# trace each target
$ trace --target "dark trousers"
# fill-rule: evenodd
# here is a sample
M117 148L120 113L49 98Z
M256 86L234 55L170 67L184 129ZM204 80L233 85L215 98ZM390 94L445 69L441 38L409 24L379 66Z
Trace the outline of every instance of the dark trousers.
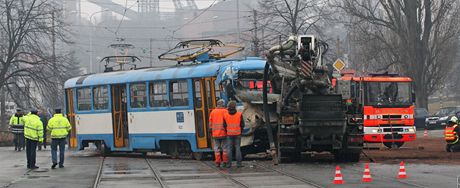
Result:
M27 163L27 167L30 168L34 167L36 163L36 152L38 141L31 140L26 138L26 149Z
M60 139L52 139L51 146L52 163L55 164L57 164L57 150L59 146L59 164L61 167L64 163L64 159L65 149L66 139L64 138Z
M237 165L241 165L242 161L241 146L240 148L241 142L241 136L227 136L227 146L229 166L231 166L231 165L233 158L233 147L235 150L235 156L237 163Z
M20 151L23 147L24 149L24 134L18 133L19 134L14 134L14 140L15 152L16 150Z

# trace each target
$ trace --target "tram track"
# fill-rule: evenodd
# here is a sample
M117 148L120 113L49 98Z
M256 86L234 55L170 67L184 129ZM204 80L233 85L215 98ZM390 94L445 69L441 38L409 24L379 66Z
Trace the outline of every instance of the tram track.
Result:
M308 180L304 178L299 177L287 172L280 170L269 167L265 165L259 164L256 162L255 162L251 164L258 166L264 169L272 171L282 175L285 176L295 179L311 186L319 188L324 188L324 186L322 186L310 180Z
M164 183L162 179L159 171L153 166L148 158L145 158L146 161L155 178L160 186L160 187L165 188L169 187Z
M223 177L228 180L237 185L240 187L249 188L250 186L234 178L229 174L215 166L204 161L199 161L203 164L213 169L217 172Z
M101 182L103 167L106 156L105 158L104 156L100 162L97 174L96 173L96 177L95 180L93 184L93 188L99 188L100 180Z

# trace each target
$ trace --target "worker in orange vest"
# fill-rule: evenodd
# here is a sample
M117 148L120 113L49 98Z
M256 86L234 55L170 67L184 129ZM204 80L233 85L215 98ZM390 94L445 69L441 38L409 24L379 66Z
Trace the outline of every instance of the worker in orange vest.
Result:
M242 131L244 128L244 120L242 116L242 113L237 111L236 106L236 102L231 100L228 104L228 109L227 107L228 112L224 115L224 127L226 127L227 135L227 144L228 158L229 158L226 168L230 168L232 164L232 155L233 146L235 149L235 155L237 163L238 168L242 167L242 158L240 146L241 144L241 135Z
M213 109L211 113L210 112L209 123L209 128L211 132L211 135L213 139L214 145L215 163L217 167L220 167L221 163L222 161L225 167L228 161L228 156L225 145L226 135L227 137L226 131L224 125L224 114L228 113L225 107L225 101L221 99L217 102L217 108ZM222 156L221 154L222 151Z
M449 121L445 129L445 134L444 132L446 143L447 141L446 150L448 152L455 152L460 151L459 135L458 135L460 132L460 128L458 125L458 118L454 116L449 120Z

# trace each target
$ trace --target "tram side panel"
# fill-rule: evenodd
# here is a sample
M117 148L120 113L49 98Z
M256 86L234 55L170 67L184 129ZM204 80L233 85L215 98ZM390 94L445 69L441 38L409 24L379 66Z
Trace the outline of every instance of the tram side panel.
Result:
M188 141L193 152L196 151L195 124L194 111L190 109L185 110L178 110L156 111L132 112L128 113L131 146L135 149L160 149L160 141Z
M113 148L114 145L113 140L112 117L112 113L78 113L77 111L76 118L76 124L77 134L78 148L83 149L83 147L87 147L89 142L100 141L104 141L107 147Z

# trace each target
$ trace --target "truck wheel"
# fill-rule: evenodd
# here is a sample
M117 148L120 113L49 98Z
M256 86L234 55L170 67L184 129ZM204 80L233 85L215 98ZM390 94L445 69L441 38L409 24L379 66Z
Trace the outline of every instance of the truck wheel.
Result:
M383 142L383 144L387 147L391 149L393 148L394 149L400 148L404 143L405 142Z

